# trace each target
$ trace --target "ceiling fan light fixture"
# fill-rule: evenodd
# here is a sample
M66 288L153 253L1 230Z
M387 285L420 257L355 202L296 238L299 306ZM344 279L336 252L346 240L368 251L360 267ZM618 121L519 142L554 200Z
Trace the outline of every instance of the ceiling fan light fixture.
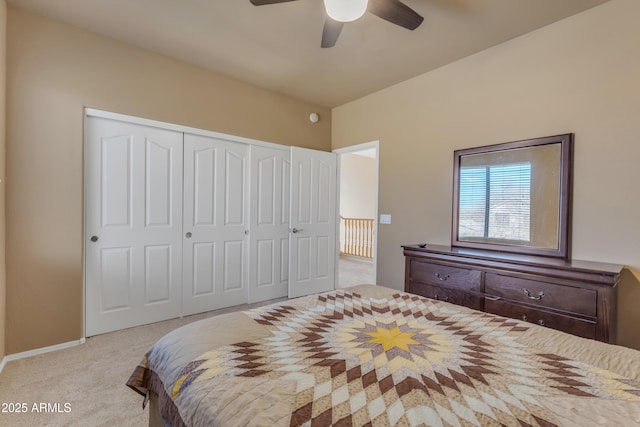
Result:
M332 19L339 22L349 22L354 21L362 16L366 12L368 4L368 0L324 0L325 8L328 16Z

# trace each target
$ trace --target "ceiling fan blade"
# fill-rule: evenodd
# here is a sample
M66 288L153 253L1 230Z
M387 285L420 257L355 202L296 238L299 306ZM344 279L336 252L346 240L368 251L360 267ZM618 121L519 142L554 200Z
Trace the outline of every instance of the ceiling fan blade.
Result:
M324 48L329 48L335 45L344 25L343 22L336 21L328 17L327 17L324 24L322 36L321 47Z
M250 0L251 3L256 6L266 5L280 3L288 2L293 1L297 1L295 0Z
M390 22L410 30L415 30L423 21L425 19L411 8L402 3L398 0L369 0L368 11L377 16Z

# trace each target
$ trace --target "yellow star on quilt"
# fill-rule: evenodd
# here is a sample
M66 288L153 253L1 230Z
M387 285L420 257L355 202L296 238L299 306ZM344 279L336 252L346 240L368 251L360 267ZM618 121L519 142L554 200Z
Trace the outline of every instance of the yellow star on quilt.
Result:
M408 352L409 351L408 344L421 344L411 338L416 334L407 332L401 332L398 326L392 329L386 329L377 327L377 332L367 332L366 334L371 336L373 338L368 342L382 344L384 351L388 351L395 346Z

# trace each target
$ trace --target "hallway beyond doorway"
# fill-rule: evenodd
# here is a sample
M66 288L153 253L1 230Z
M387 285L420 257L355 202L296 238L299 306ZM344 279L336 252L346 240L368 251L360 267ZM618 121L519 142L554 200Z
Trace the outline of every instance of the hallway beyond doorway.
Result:
M373 279L374 275L373 269L374 265L373 260L364 258L341 255L339 259L338 277L338 281L335 288L338 289L364 284L375 284Z

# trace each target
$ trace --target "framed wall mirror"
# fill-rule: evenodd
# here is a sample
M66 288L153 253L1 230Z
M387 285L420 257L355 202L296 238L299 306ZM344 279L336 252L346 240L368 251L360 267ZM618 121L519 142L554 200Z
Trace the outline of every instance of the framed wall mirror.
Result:
M569 258L572 170L573 133L454 151L454 178L452 236L452 246L564 258Z

